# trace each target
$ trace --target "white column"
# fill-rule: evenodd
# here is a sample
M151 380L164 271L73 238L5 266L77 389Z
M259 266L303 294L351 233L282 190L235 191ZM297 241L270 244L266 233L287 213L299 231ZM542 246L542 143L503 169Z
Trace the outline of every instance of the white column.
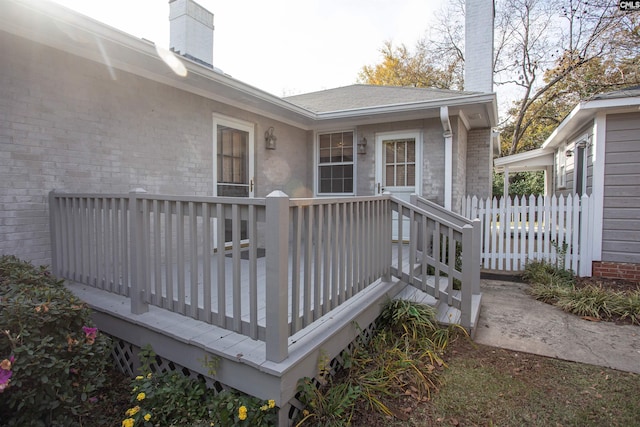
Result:
M594 122L592 146L592 157L593 171L591 196L593 205L593 214L591 218L592 244L592 261L601 261L602 257L602 239L603 217L605 166L605 148L606 126L606 114L598 113Z
M443 129L445 160L444 185L444 208L451 211L452 205L452 191L453 169L452 165L453 161L452 144L452 133L447 106L440 107L440 116L443 128Z

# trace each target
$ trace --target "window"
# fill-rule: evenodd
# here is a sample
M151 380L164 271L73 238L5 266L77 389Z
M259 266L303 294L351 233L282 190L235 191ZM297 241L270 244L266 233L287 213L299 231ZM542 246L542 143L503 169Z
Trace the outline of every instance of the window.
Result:
M559 148L557 155L557 188L566 188L566 152L567 148L566 144L562 144Z
M321 134L318 137L318 194L334 194L353 193L354 163L354 134L351 130L347 132L340 132Z
M398 187L415 186L416 168L416 149L415 138L408 139L384 140L385 160L385 176L384 185L387 187Z

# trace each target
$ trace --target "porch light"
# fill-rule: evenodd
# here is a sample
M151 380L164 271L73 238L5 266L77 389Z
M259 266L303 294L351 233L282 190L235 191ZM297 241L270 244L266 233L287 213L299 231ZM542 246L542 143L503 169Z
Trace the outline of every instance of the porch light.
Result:
M274 134L274 127L269 127L267 131L265 133L265 137L266 149L276 150L276 144L277 138Z
M358 154L366 154L367 139L363 136L357 144L357 150Z

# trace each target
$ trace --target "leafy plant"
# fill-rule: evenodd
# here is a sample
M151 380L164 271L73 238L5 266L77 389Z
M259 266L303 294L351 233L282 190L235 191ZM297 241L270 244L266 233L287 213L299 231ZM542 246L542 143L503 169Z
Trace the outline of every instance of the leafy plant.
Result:
M56 278L44 267L38 268L13 256L1 256L0 261L0 331L0 356L12 363L3 366L5 380L0 401L0 417L4 425L63 426L82 425L91 415L92 409L99 397L99 391L104 382L111 346L110 339L91 326L90 309L63 286L63 281Z
M376 322L378 328L374 336L367 342L358 341L350 352L343 352L342 358L345 369L335 377L328 380L316 381L306 379L299 384L300 400L308 406L299 425L342 425L351 419L356 401L366 402L367 409L376 411L390 416L393 412L387 402L395 399L400 396L408 396L419 401L427 400L430 393L438 384L437 372L439 367L443 365L442 355L445 348L458 330L464 330L454 326L444 329L435 324L435 312L433 308L410 301L393 299L387 302ZM324 383L333 385L325 388Z
M231 426L271 426L277 423L277 411L274 400L265 401L230 390L226 390L218 393L208 388L203 380L190 378L177 371L159 371L156 362L157 355L148 344L139 351L142 375L137 376L132 382L131 406L124 415L123 427L143 426L147 427L154 426L216 425ZM218 359L207 356L202 360L212 374L218 366Z
M580 287L575 287L575 277L571 271L563 270L547 262L531 262L526 265L523 278L532 284L528 292L537 299L547 303L554 304L566 311L581 316L587 316L599 319L610 319L616 317L623 319L630 319L632 323L640 323L640 291L619 292L600 286L591 285Z

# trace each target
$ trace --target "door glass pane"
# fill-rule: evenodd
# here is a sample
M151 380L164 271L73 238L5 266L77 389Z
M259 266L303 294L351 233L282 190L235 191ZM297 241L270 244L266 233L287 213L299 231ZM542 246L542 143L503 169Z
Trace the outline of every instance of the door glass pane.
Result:
M217 188L217 192L218 196L231 197L249 197L248 154L249 135L248 132L225 126L218 125L217 130L217 163L218 167L217 178L218 183Z
M385 163L384 180L384 185L394 187L415 186L416 160L415 143L415 139L400 139L398 140L389 140L384 142L385 152L384 165Z

